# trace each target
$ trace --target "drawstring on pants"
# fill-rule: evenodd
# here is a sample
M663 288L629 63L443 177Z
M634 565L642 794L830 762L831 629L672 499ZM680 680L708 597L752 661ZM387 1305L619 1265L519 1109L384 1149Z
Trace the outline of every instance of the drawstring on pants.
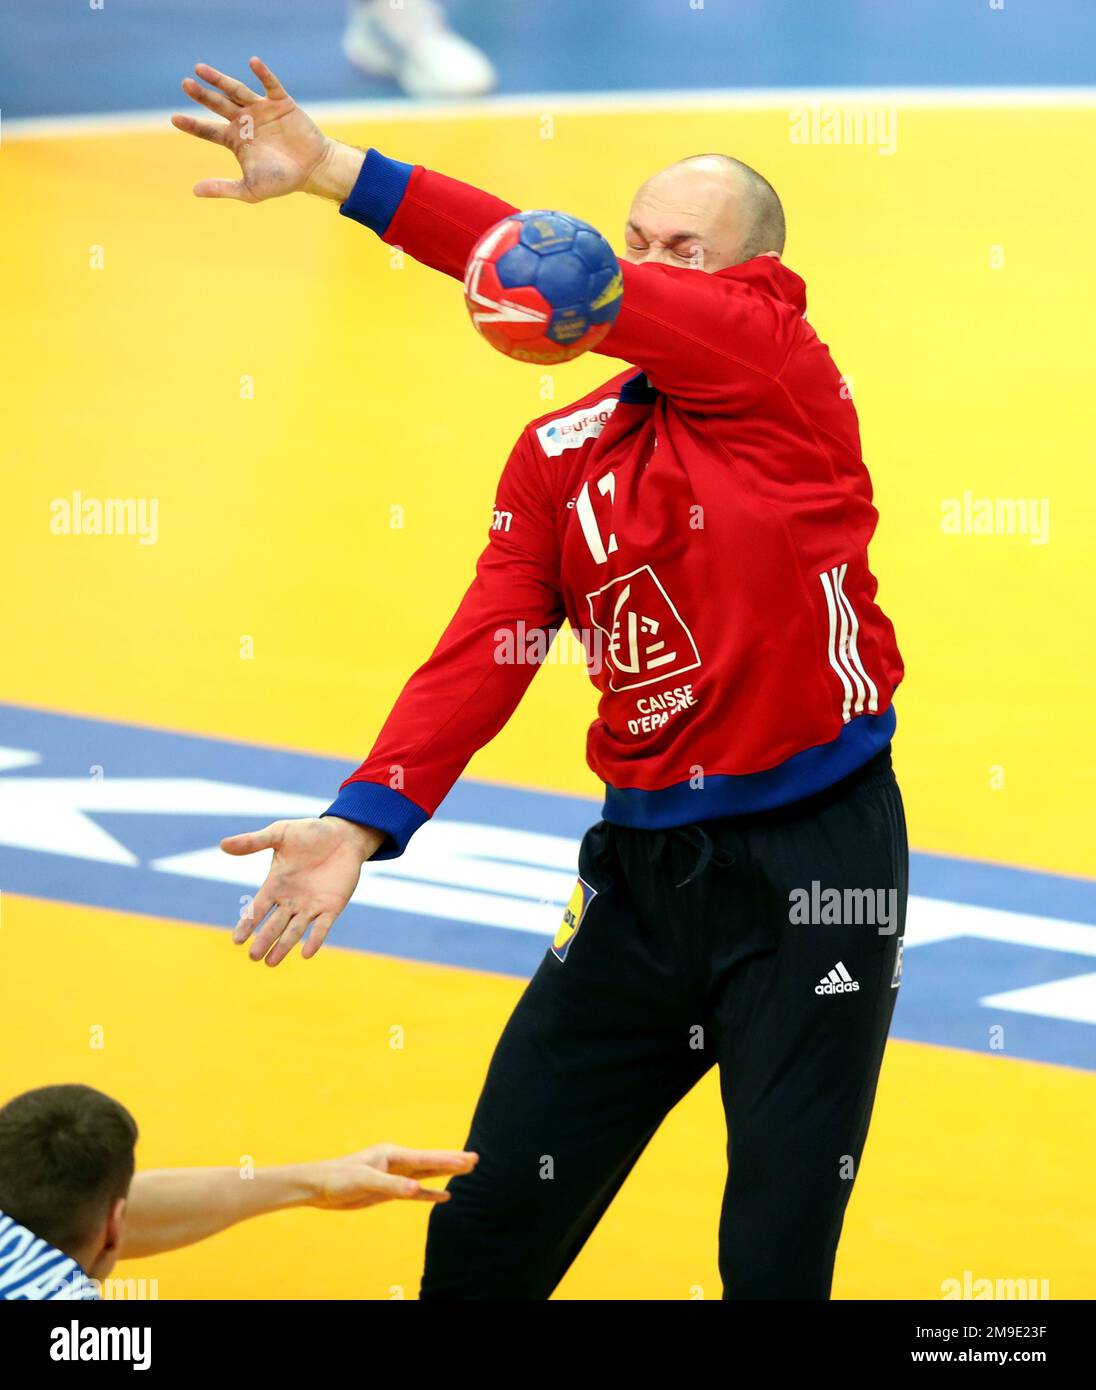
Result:
M685 879L674 886L679 889L697 879L712 865L718 868L728 868L735 862L733 855L717 846L701 824L690 824L656 831L652 847L652 860L659 860L671 836L680 836L699 851L693 867Z

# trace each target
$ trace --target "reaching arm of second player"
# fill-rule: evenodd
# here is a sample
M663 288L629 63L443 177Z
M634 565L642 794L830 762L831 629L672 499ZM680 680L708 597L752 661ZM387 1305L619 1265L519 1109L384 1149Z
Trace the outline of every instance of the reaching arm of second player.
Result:
M247 1219L285 1208L304 1206L342 1210L355 1210L393 1199L436 1204L448 1200L447 1192L423 1187L421 1179L452 1176L472 1170L479 1156L463 1151L418 1151L391 1144L379 1144L344 1158L258 1169L249 1177L237 1168L184 1168L146 1171L135 1175L128 1196L119 1259L146 1257L192 1244Z

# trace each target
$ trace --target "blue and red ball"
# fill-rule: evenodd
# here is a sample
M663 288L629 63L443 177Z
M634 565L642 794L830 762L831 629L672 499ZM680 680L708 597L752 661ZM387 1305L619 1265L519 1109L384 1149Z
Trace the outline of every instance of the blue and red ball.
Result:
M509 215L487 231L470 253L464 280L465 300L474 325L493 347L516 360L551 365L570 360L594 347L607 335L620 310L623 290L620 265L608 242L596 229L580 219L555 211L531 211Z

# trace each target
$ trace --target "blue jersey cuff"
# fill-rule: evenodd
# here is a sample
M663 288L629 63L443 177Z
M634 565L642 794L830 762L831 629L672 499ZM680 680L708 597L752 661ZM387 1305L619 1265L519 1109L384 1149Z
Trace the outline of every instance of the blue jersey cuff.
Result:
M387 158L374 149L369 149L358 178L348 198L340 207L340 213L371 229L379 236L384 236L402 200L415 166Z
M321 814L339 817L384 832L389 838L372 857L371 861L396 858L404 852L411 837L429 818L427 812L401 793L383 784L352 780L343 786L331 806Z

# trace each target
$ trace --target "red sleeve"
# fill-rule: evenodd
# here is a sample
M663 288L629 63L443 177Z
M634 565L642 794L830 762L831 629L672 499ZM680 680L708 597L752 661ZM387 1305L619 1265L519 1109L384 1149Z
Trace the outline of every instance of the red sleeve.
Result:
M770 388L802 334L802 318L795 308L734 279L687 268L653 264L634 265L622 263L624 287L621 311L611 331L595 351L641 367L653 387L688 406L737 414Z
M377 859L401 854L411 834L434 812L475 752L498 734L517 706L538 667L536 640L527 641L529 634L556 632L564 619L558 575L558 542L553 511L543 487L537 460L523 437L513 450L499 484L488 545L479 558L474 580L431 656L407 682L367 759L343 786L328 813L387 831L390 840Z
M471 250L482 234L496 223L519 210L512 205L456 179L416 166L397 209L383 236L387 243L400 246L415 259L462 281Z

